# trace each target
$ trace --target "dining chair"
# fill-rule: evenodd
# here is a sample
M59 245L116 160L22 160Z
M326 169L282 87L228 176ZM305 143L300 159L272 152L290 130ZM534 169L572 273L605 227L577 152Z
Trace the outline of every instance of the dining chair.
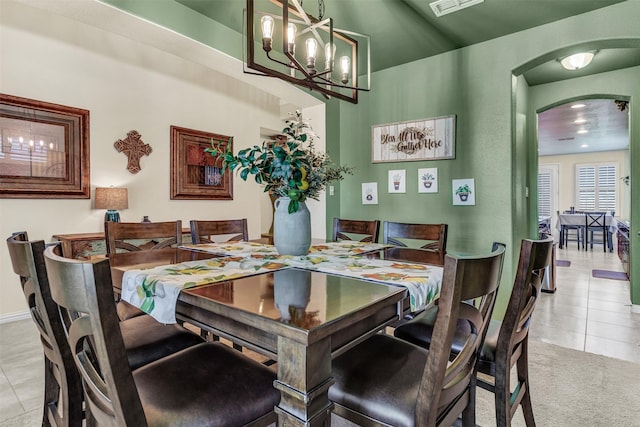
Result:
M15 232L6 240L13 270L19 277L31 316L39 332L44 354L44 394L42 426L82 426L84 416L81 379L74 364L72 355L66 342L63 327L58 317L57 307L51 298L43 255L45 248L45 241L29 241L27 232Z
M275 420L274 406L279 402L279 392L272 386L276 376L272 370L221 343L201 343L134 370L126 363L125 350L111 293L111 275L108 260L83 261L73 260L56 255L51 248L46 248L45 257L53 300L59 307L60 319L65 325L65 335L83 382L86 405L96 425L131 426L215 426L268 425Z
M334 218L333 227L332 241L336 242L340 240L357 240L363 242L371 242L375 243L378 241L380 225L380 220L351 220L338 218Z
M580 249L581 244L583 249L586 249L585 240L584 226L575 224L561 224L561 244L566 247L568 247L568 241L576 241L578 249ZM575 215L576 214L583 214L583 212L572 210L566 210L562 213ZM559 211L558 213L559 219L560 217Z
M216 236L226 236L225 241L249 241L247 222L247 218L232 220L190 220L191 239L193 244L210 243L214 241L211 237Z
M118 250L127 251L151 250L180 245L182 244L182 224L181 219L177 221L142 223L105 222L105 235L107 256L112 253L114 253Z
M603 250L606 254L608 243L608 230L606 224L606 212L587 212L585 215L585 238L587 239L586 243L592 250L594 243L603 245ZM596 240L596 236L600 236L600 239Z
M383 226L383 243L403 247L408 247L407 242L412 241L416 241L420 249L435 252L438 256L438 264L443 266L446 249L448 226L447 224L418 224L384 221Z
M484 374L478 376L477 383L480 387L494 393L497 427L510 426L517 408L521 405L527 427L535 426L530 394L530 384L528 376L528 332L532 315L541 292L545 269L549 266L553 245L553 239L549 238L542 240L522 240L518 265L514 283L503 320L492 319L479 355L478 372ZM432 313L428 310L419 318L396 329L394 333L398 337L425 348L430 348L433 341L431 337L433 328ZM464 322L458 322L451 348L451 357L455 357L461 350L461 344L470 332ZM511 383L511 371L515 365L517 373L515 388Z
M398 338L381 333L376 334L338 356L333 362L332 371L335 382L329 390L329 397L335 404L335 413L361 426L427 427L432 426L451 426L461 414L463 426L475 426L475 372L478 350L485 332L487 324L483 310L490 307L476 307L463 301L465 296L495 294L498 287L504 256L504 248L499 248L489 255L474 257L445 257L444 272L433 334L434 345L428 350ZM461 350L449 364L449 359L453 336L460 318L472 333L467 335Z
M27 232L17 232L7 239L7 243L14 270L20 277L33 319L40 333L45 355L45 404L43 425L62 426L81 425L83 415L81 381L65 338L57 307L53 302L43 254L45 249L45 244L42 240L29 242ZM204 342L199 336L177 325L163 325L146 315L118 323L126 351L126 359L130 367L134 369L185 348ZM58 245L51 250L59 250Z

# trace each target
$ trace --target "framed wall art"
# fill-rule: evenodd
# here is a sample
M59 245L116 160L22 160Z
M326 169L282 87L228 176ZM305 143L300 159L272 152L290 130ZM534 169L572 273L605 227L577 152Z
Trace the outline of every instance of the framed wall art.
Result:
M418 168L418 193L438 193L438 168Z
M362 204L367 205L367 204L374 205L378 205L378 193L377 182L369 182L367 183L362 183Z
M388 170L388 193L406 193L406 170Z
M471 178L472 179L456 179L452 180L452 189L453 205L476 205L475 195L475 179Z
M170 199L175 200L196 200L200 199L213 200L233 200L233 176L228 168L222 173L222 161L203 151L211 146L211 142L215 141L223 151L232 143L232 137L218 134L184 128L171 125L171 186Z
M378 125L372 126L372 163L389 162L421 161L426 160L455 159L455 115L420 120Z
M89 132L89 111L83 109L8 95L0 93L0 198L41 198L86 199L90 198Z

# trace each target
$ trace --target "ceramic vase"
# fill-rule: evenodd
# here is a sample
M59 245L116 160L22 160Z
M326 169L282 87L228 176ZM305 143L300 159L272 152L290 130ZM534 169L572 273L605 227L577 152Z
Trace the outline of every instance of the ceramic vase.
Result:
M299 202L299 210L293 213L288 213L288 206L291 199L287 197L279 197L274 204L275 209L273 226L274 226L273 234L274 244L277 250L280 255L291 255L296 256L303 255L307 255L311 244L311 232L310 213L304 202Z

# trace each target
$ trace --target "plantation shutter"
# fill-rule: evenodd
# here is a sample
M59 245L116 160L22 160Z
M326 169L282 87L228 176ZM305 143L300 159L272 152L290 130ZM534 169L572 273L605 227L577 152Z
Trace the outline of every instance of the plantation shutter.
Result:
M543 171L538 174L538 216L551 216L551 173L547 171Z
M616 164L585 165L576 165L576 170L577 204L576 209L581 210L587 210L610 211L615 209L616 201Z

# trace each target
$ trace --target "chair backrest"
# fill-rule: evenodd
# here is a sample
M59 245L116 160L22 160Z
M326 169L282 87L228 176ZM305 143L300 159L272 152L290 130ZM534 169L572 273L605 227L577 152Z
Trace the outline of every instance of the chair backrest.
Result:
M586 212L585 214L586 228L599 228L604 229L606 225L605 216L606 218L606 212Z
M43 426L48 419L48 425L59 426L81 426L84 417L83 408L82 384L65 337L63 326L58 315L57 307L52 299L44 259L45 242L41 240L29 242L27 232L16 232L6 240L14 272L19 276L32 318L40 334L45 358L45 385Z
M65 334L84 385L86 405L97 425L114 426L147 426L146 420L127 358L113 299L109 261L105 259L98 261L81 261L61 257L55 254L51 248L46 248L45 259L53 299L58 306L61 320L66 325Z
M182 223L180 219L176 221L145 223L137 223L105 222L105 237L107 254L115 253L118 249L126 251L138 251L148 249L158 249L182 244Z
M383 243L404 247L408 247L404 240L415 240L422 244L419 248L434 251L440 255L441 263L439 264L444 264L444 257L446 253L446 247L448 224L418 224L404 223L385 221L383 224Z
M192 243L196 244L213 242L212 236L227 235L231 235L225 241L249 241L248 233L247 218L232 220L190 220L190 226Z
M527 337L531 318L533 312L541 293L541 288L546 267L550 264L553 245L553 238L541 240L532 240L526 239L522 240L516 276L504 317L501 324L496 351L496 360L510 360L509 354Z
M467 405L474 382L476 366L480 349L493 308L501 274L504 257L504 247L499 247L488 256L474 257L445 257L444 272L436 319L429 352L421 381L416 410L417 417L416 425L452 425L458 416ZM450 351L456 326L463 319L469 322L471 332L461 350L450 362ZM492 301L486 306L475 307L464 302L466 296L482 297L489 294L493 295Z
M380 225L380 220L353 220L334 218L332 241L345 240L351 240L358 239L362 242L378 242Z

